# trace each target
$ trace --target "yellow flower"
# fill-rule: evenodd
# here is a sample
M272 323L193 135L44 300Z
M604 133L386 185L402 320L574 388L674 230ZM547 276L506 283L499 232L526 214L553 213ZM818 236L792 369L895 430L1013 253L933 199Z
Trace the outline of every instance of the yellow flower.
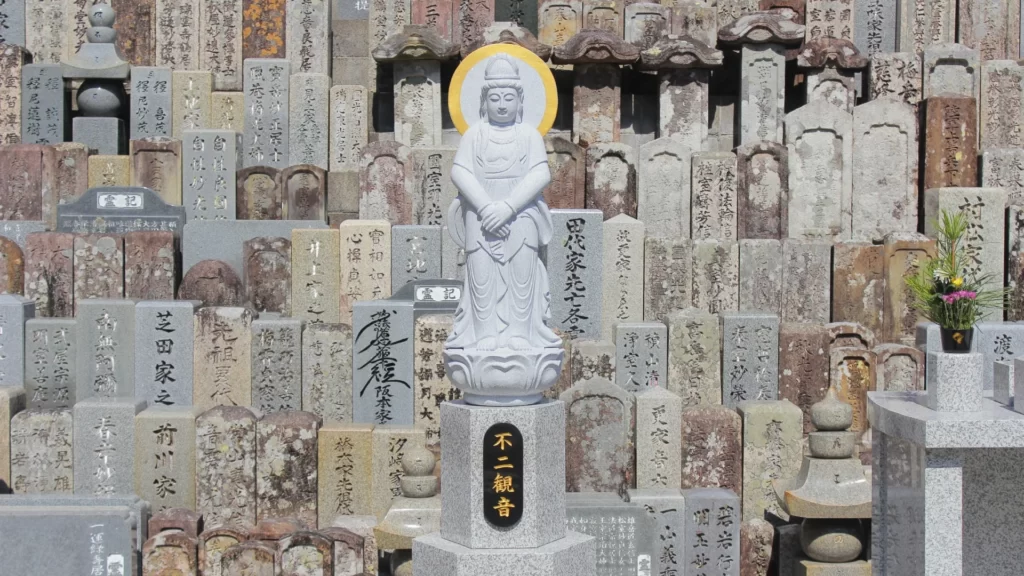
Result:
M958 288L962 286L964 282L962 277L956 277L952 279L951 283L954 287Z

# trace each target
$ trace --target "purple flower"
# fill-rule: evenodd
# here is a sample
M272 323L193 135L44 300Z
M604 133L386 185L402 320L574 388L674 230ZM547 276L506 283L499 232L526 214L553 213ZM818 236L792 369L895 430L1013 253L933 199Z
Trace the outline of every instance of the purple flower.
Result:
M953 293L941 296L942 300L947 304L952 304L957 301L961 299L967 299L974 300L976 297L976 292L970 291L965 291L961 290Z

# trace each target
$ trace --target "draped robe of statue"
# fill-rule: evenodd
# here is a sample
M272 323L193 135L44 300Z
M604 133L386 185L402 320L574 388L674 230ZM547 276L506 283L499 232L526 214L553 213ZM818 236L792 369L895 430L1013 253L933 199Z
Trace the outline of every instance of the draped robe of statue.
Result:
M499 238L483 230L479 213L482 206L473 206L462 192L449 209L449 226L457 243L466 253L464 290L455 317L454 328L445 346L452 348L496 349L505 347L519 349L561 346L561 339L545 324L550 315L549 279L538 250L550 241L553 233L550 212L541 194L550 177L546 150L541 134L529 124L516 123L506 126L491 124L485 118L470 127L463 136L455 157L453 172L460 167L469 172L484 190L489 201L508 201L516 209L516 198L531 198L512 218L506 228L507 236Z

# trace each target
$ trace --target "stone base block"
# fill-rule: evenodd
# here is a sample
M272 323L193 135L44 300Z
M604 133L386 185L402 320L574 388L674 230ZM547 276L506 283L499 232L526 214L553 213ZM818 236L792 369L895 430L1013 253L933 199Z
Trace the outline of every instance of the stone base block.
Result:
M441 404L441 427L444 445L442 474L443 502L441 521L441 535L453 543L473 549L490 548L535 548L563 538L565 534L565 409L562 401L546 401L529 406L501 408L472 406L462 401ZM486 434L496 422L514 425L522 435L523 465L521 472L523 496L522 518L512 528L498 528L489 523L484 514L484 443L494 443ZM458 497L443 498L450 494Z
M84 144L98 155L119 155L127 153L127 146L125 140L126 131L123 121L117 118L99 117L83 117L74 118L72 123L73 141Z
M938 412L975 412L981 410L983 397L984 375L984 355L979 353L953 354L938 352L928 352L927 357L927 407Z
M413 544L414 572L417 576L476 576L508 574L519 576L593 576L596 572L596 549L594 537L567 531L565 537L537 548L513 549L471 549L444 539L437 533L417 538Z
M993 400L1007 406L1011 404L1011 400L1014 386L1014 364L1012 360L1005 362L995 362L993 368Z
M803 559L798 564L794 576L872 576L871 562L859 561L844 563L826 563Z

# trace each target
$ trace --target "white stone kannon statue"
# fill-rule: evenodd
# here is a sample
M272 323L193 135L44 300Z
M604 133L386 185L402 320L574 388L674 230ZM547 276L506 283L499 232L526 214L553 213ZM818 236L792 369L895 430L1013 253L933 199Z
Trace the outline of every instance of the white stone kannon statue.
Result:
M480 95L480 119L463 134L451 173L459 194L449 210L449 228L456 243L466 251L464 288L452 331L445 345L445 362L449 376L470 404L503 406L532 404L541 400L543 392L558 379L563 358L562 340L546 325L550 315L549 279L539 251L552 239L552 219L541 193L551 178L544 141L535 126L523 122L524 108L535 95L524 94L519 60L501 52L487 59ZM538 103L530 105L545 105L543 93Z

